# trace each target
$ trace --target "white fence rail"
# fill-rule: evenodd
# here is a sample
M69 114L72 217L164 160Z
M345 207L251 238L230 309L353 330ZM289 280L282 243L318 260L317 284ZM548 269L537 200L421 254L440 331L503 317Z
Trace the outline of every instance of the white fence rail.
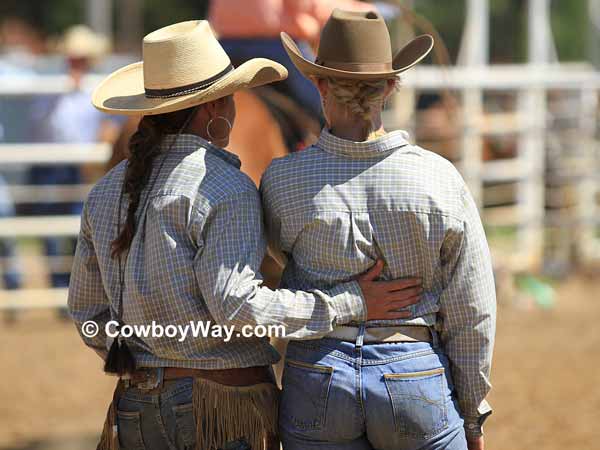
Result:
M10 239L42 237L66 237L75 236L79 233L80 223L80 216L75 215L73 216L45 216L23 217L13 217L0 219L0 239Z
M600 215L600 207L597 202L600 197L600 155L597 137L598 91L600 87L600 75L583 65L567 66L481 66L476 69L419 67L403 76L403 90L416 92L451 90L461 99L461 152L459 167L481 206L487 183L516 183L516 205L486 208L482 212L485 223L496 226L515 226L517 231L516 250L509 255L515 270L537 269L544 256L544 231L550 216L545 207L545 181L548 112L547 93L555 90L568 91L579 96L577 141L572 144L584 147L579 174L575 183L579 204L574 215L569 218L576 228L571 237L586 262L600 258L600 243L597 232ZM105 163L110 155L110 147L104 144L75 145L53 144L0 144L0 169L36 165ZM79 229L79 216L53 216L49 217L20 217L0 219L0 239L76 236ZM63 76L0 78L0 97L45 94L59 94L70 90L68 78ZM14 185L9 188L16 202L78 201L84 198L91 186L35 186ZM66 297L63 289L40 290L0 291L0 310L45 307L63 305ZM484 162L482 156L485 137L517 135L518 156L512 159ZM484 94L497 92L512 93L517 97L516 110L508 113L484 113ZM95 76L86 78L84 86L93 87L102 77ZM393 112L387 117L392 121L401 115Z
M60 288L53 288L51 289L31 289L9 290L0 290L0 312L5 311L28 310L35 309L58 308L66 306L67 300L68 290Z
M107 144L98 144L94 143L86 144L73 144L37 143L35 144L0 144L0 168L6 168L10 166L53 165L78 164L98 164L105 163L110 158L111 152L111 147Z

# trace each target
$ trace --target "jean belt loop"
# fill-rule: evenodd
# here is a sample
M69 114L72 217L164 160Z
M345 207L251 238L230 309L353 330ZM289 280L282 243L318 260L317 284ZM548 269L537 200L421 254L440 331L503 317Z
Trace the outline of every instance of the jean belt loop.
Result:
M364 340L365 329L366 327L364 322L361 322L359 326L359 327L356 339L355 346L358 349L362 348Z

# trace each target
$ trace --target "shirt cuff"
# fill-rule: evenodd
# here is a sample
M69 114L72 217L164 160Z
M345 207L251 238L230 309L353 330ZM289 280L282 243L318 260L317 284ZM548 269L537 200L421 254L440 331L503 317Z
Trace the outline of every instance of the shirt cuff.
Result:
M336 313L336 316L334 325L340 325L355 321L361 322L366 320L367 312L366 303L359 285L355 280L351 282L340 284L327 291L331 298L331 304Z
M478 437L483 435L483 424L492 412L492 408L486 400L483 400L477 409L476 414L472 415L464 415L464 422L465 434L469 437Z

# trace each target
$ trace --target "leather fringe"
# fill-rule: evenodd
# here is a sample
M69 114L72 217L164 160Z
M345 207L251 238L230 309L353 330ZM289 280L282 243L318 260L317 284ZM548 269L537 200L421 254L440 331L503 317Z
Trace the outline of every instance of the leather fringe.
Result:
M123 382L119 380L114 391L113 398L109 406L106 417L102 433L96 450L119 450L120 444L119 444L117 424L117 412L116 412L119 400L124 390Z
M276 385L269 383L262 383L257 385L240 387L223 385L197 377L194 382L193 393L193 405L197 431L196 440L196 450L216 450L222 448L225 444L242 438L246 440L253 450L264 450L279 449L279 441L277 437L277 428L279 397L279 391Z

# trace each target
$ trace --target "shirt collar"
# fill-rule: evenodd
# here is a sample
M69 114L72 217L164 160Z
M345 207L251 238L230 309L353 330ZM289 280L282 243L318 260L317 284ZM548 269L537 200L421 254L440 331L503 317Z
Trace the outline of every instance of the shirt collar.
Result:
M239 169L241 168L241 162L238 156L209 142L197 135L183 133L178 136L174 134L170 134L165 136L161 144L162 150L167 150L178 153L190 154L202 148L213 155L218 157ZM177 137L177 141L173 144L173 141Z
M383 156L391 153L402 147L410 145L409 140L409 134L402 130L394 131L375 139L362 142L357 142L344 139L331 134L327 128L324 128L316 144L320 148L330 153L353 158L363 158Z

